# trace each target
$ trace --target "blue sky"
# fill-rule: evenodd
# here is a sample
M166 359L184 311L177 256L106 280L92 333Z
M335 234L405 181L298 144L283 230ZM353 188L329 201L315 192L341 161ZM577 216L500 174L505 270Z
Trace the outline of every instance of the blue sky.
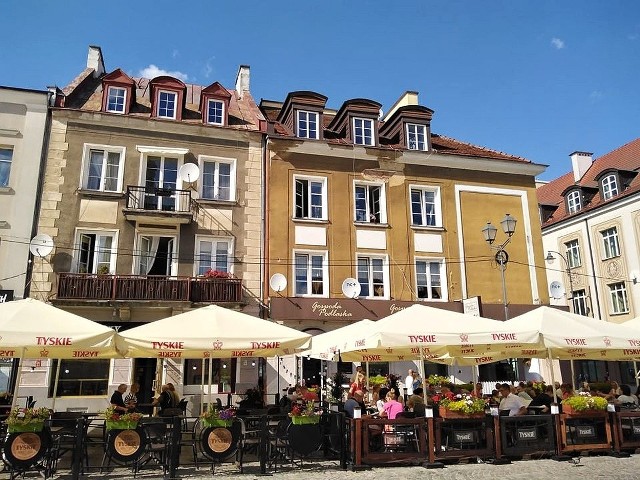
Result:
M224 0L168 2L164 0L93 2L89 1L3 0L0 4L0 17L4 19L0 63L0 85L39 89L54 84L63 87L84 69L88 45L101 46L108 71L119 67L133 75L173 72L190 82L207 85L216 81L233 88L239 64L251 65L251 91L255 99L283 100L290 90L313 90L329 97L328 108L338 108L344 100L357 97L377 100L386 111L407 89L420 92L420 103L435 110L432 132L521 156L549 167L540 179L549 180L570 171L569 154L576 150L593 152L598 157L640 136L640 2L635 0L540 0L532 1L420 0L228 1Z

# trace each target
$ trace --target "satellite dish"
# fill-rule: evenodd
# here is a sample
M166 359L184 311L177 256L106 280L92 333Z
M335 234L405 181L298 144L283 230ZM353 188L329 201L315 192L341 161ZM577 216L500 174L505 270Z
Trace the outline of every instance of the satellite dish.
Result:
M277 274L272 275L269 281L269 284L272 290L279 292L283 291L287 285L287 280L284 275L280 273L275 273Z
M179 177L183 182L192 183L196 181L199 177L200 172L199 168L196 164L192 163L184 163L180 168L178 172Z
M357 298L361 292L361 288L360 284L356 279L352 278L346 278L342 284L342 293L348 298Z
M554 281L550 283L549 287L550 295L555 299L562 299L565 294L565 288L563 284L558 281Z
M53 240L49 235L45 234L39 234L32 238L29 244L29 249L32 254L39 257L44 257L50 254L53 249L54 245Z

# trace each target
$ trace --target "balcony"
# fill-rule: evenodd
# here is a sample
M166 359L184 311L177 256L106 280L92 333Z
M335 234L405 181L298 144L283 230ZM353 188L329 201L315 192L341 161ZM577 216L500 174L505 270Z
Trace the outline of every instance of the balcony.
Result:
M106 275L73 273L59 273L58 278L57 300L115 301L140 301L173 302L214 303L238 303L242 301L242 280L237 278L170 277L166 276Z
M170 225L191 223L193 216L191 208L191 190L181 190L175 189L139 186L127 186L126 205L123 212L127 220L162 225Z

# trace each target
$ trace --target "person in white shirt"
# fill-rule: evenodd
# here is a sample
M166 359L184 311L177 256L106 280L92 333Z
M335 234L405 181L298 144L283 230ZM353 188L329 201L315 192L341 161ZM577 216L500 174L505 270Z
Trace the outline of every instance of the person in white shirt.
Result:
M500 394L502 398L499 405L499 410L509 410L509 416L523 415L527 413L525 402L522 398L516 395L511 392L511 387L505 383L500 388Z
M412 369L408 369L408 374L405 380L405 387L407 391L407 395L409 396L413 394L414 375L414 371Z

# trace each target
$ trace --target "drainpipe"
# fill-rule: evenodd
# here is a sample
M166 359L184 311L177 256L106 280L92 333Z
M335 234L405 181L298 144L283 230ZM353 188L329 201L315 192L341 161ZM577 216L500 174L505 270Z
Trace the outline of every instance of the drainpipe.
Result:
M600 306L599 297L599 293L597 283L597 279L594 260L594 252L592 246L591 237L589 229L588 219L585 218L585 226L587 241L589 248L591 265L594 282L594 290L596 301L595 303L597 307L598 315L598 319L602 320L601 310ZM592 308L593 306L593 297L592 299Z
M269 216L267 210L269 203L267 197L269 194L269 188L267 188L269 177L267 165L268 158L267 151L267 147L269 139L269 135L265 132L262 139L262 169L263 169L261 190L262 208L262 221L264 232L262 246L263 254L261 264L261 278L262 280L260 297L262 305L262 315L264 319L269 316L268 306L269 308L268 299L269 294L268 285L268 276L270 271L269 264L269 250L268 246L269 232Z

